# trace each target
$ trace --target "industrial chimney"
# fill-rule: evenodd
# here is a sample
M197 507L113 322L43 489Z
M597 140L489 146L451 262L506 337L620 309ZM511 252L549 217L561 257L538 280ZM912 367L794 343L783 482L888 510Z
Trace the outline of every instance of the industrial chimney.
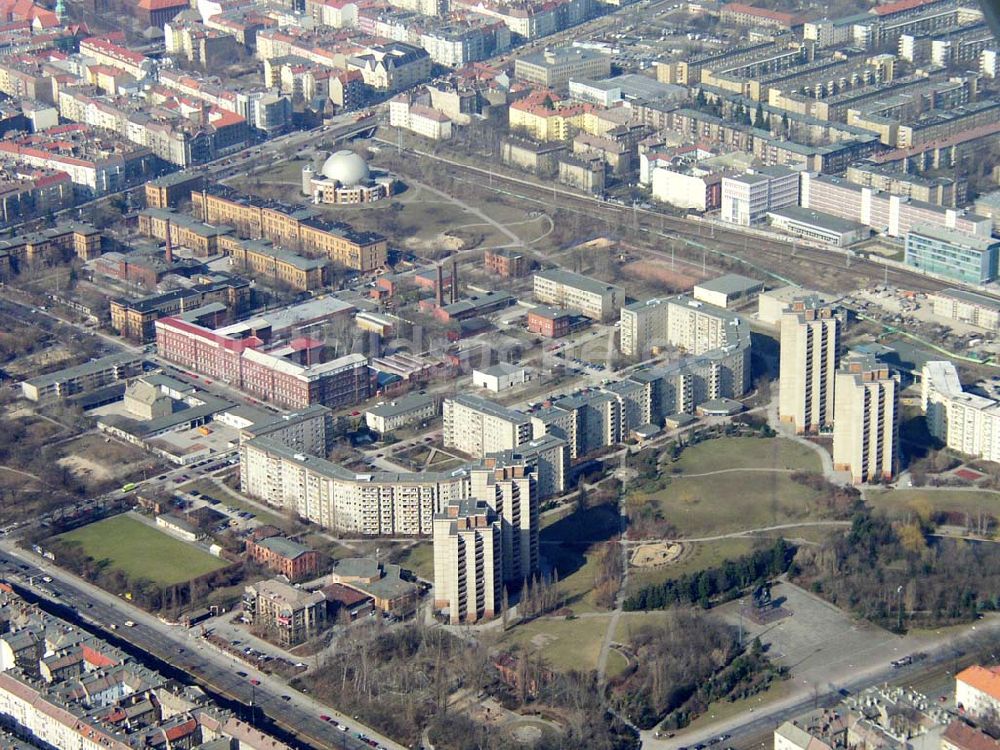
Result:
M453 256L451 264L451 301L453 304L458 301L458 263L457 258Z
M443 266L439 262L436 267L436 304L438 308L443 307Z

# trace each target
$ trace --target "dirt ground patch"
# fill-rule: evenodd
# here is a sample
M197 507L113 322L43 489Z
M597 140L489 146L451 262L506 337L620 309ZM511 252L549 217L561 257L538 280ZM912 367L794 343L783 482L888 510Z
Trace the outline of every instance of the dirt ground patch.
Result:
M630 562L634 567L656 567L673 563L679 558L684 550L683 545L679 543L658 543L642 545L636 548L633 553Z
M672 269L668 263L649 260L630 262L621 268L625 275L637 280L661 284L672 292L686 291L703 278L701 274L691 270Z
M70 470L76 477L89 481L100 482L110 480L113 476L106 466L96 462L85 456L74 454L59 459L56 463Z

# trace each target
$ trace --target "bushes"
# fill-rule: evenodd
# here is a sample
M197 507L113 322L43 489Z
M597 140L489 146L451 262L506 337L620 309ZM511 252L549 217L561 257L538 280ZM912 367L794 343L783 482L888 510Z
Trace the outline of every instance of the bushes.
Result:
M795 547L780 539L769 548L760 550L733 560L725 561L721 566L644 587L624 601L624 609L629 611L661 609L680 604L698 603L707 608L713 600L729 600L742 590L788 571L795 553Z

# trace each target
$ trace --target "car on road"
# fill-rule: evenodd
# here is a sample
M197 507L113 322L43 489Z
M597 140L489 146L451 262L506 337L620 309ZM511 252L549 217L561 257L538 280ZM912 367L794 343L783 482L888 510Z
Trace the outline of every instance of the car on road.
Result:
M346 732L348 728L343 724L339 722L335 724L336 729L337 729L342 732Z
M135 627L135 622L131 620L126 620L124 623L125 626L130 628Z
M329 722L331 721L331 717L327 715L323 714L325 715L320 715L319 717L322 721Z
M248 673L244 671L237 671L237 675L244 678L248 676Z
M291 700L291 696L286 694L282 694L284 695L281 695L281 699L287 702Z

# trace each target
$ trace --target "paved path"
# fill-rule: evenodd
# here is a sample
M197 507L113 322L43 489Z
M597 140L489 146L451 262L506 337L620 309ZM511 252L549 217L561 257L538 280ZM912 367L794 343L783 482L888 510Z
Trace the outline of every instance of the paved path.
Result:
M625 540L624 545L637 545L662 543L666 544L673 543L688 543L711 542L777 531L806 527L819 527L830 526L849 527L852 521L845 521L832 520L828 521L816 521L789 523L750 529L713 536L690 538L680 538L672 539L660 538L640 540Z

